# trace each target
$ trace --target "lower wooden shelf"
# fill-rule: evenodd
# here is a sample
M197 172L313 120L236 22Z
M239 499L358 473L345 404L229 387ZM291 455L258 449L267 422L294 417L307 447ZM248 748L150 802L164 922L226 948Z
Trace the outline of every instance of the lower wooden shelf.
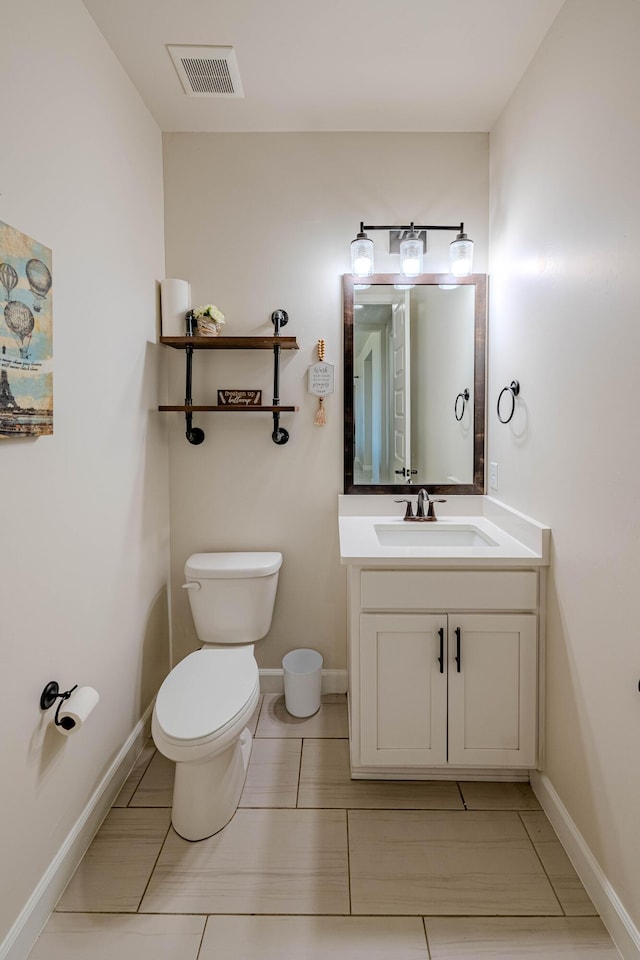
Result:
M249 405L230 405L160 405L157 410L162 411L187 412L268 412L297 412L299 408L297 406Z

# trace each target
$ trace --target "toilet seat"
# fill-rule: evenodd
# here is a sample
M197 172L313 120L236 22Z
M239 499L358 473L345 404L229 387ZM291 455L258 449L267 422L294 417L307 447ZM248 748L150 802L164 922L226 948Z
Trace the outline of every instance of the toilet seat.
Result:
M259 693L259 671L253 652L253 644L225 648L207 647L189 655L174 668L163 683L158 693L154 710L154 725L166 742L177 747L195 747L210 743L221 737L240 720L246 722L247 707L254 709Z

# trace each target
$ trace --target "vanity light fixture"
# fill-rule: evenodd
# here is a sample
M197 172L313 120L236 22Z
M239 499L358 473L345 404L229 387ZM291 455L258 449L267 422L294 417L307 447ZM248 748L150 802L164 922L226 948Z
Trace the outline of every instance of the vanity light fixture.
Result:
M410 230L402 240L400 244L400 271L404 277L415 277L421 275L423 271L423 261L424 247L423 242L412 223Z
M373 266L374 262L373 247L373 241L368 238L361 222L361 229L351 244L351 256L352 274L357 277L367 277L373 275Z
M455 240L450 245L450 270L451 274L457 277L469 276L472 272L473 258L473 241L470 241L463 229L463 224L461 224L459 233Z
M421 235L431 230L445 230L458 232L456 238L450 245L450 272L453 276L462 277L471 275L473 264L473 243L464 231L464 222L457 225L417 225L413 223L399 226L387 225L366 225L361 221L359 232L351 244L351 254L352 274L360 279L374 275L374 251L373 242L366 234L366 230L385 230L400 236L400 273L407 278L418 276L423 272L423 258L425 247Z

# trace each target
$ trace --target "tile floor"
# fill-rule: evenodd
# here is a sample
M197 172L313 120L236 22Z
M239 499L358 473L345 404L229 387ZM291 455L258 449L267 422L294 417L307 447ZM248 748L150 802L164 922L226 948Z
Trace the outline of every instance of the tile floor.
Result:
M252 720L255 739L246 783L237 814L220 834L198 843L185 842L169 827L173 767L148 744L34 948L29 960L286 960L492 960L496 958L544 958L548 960L619 960L619 956L530 788L526 784L350 781L349 777L347 711L344 696L325 696L319 713L305 721L288 716L281 696L265 695Z

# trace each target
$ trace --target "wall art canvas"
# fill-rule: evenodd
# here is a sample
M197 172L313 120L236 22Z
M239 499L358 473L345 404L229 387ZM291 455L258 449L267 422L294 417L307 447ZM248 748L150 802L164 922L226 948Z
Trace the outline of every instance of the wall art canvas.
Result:
M53 433L52 337L52 257L51 250L0 220L0 438L41 436Z

